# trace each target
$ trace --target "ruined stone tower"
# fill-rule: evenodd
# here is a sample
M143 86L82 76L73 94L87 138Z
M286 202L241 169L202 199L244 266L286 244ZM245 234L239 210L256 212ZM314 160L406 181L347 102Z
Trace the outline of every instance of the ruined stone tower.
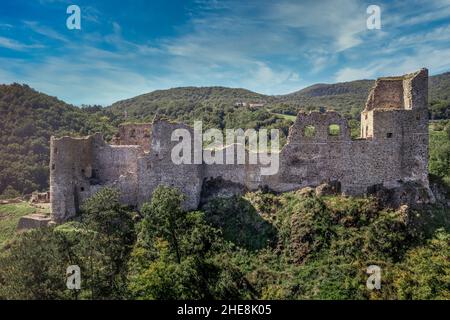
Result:
M237 164L210 165L204 164L174 164L171 160L171 150L178 142L171 141L171 134L177 127L192 131L189 126L156 119L152 124L122 125L111 146L106 144L100 134L83 138L51 138L50 183L52 214L55 221L62 222L74 216L86 199L104 186L111 186L120 190L122 203L138 207L150 200L153 192L160 185L174 186L186 195L185 208L196 209L205 193L224 195L265 188L278 192L294 190L307 186L316 186L324 182L334 181L339 183L344 194L355 195L364 195L375 185L394 187L405 182L414 182L428 190L428 113L427 106L428 70L422 70L399 77L379 78L370 92L366 106L361 115L361 137L352 140L347 120L336 112L325 112L299 113L289 132L288 142L280 152L280 167L278 173L270 176L261 175L261 165ZM231 145L215 152L225 152L237 145Z
M391 156L385 159L391 163L390 169L394 171L396 176L401 176L405 179L419 180L428 185L428 173L427 169L428 161L428 72L425 68L417 72L400 77L388 77L378 79L368 98L366 106L361 115L361 137L382 143L391 147Z

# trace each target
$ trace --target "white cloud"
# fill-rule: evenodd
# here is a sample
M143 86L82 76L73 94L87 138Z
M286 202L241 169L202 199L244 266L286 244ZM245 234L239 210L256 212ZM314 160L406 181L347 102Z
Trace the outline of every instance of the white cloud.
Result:
M22 43L13 39L8 38L0 36L0 47L3 47L9 49L18 51L22 51L30 49L40 48L44 47L42 45L34 44L30 44L32 45Z
M420 69L424 67L428 68L432 74L436 74L450 70L450 48L444 49L437 49L429 47L423 47L415 52L401 57L401 59L397 57L385 58L381 58L371 62L368 66L358 68L346 67L339 70L335 75L335 81L340 82L350 81L362 79L371 79L382 76L391 75L400 75L412 72Z
M284 25L294 29L298 32L305 35L306 39L310 36L314 39L318 47L326 48L331 51L342 51L361 44L360 33L366 30L366 17L365 7L355 0L350 0L336 1L330 0L320 1L289 1L285 0L274 3L267 8L268 17L273 20L276 24L282 26ZM322 41L317 40L321 37Z
M33 21L24 21L24 24L36 33L40 34L48 38L58 40L64 42L69 42L69 40L64 36L53 29L46 26L42 25L37 22Z
M376 71L375 69L369 68L357 68L345 67L337 72L335 79L336 82L344 82L357 80L364 79L371 79L375 77Z
M13 79L11 72L5 73L4 80L25 83L47 94L57 96L67 102L75 102L78 104L109 104L124 98L134 96L151 89L151 78L145 77L134 72L117 66L106 63L99 65L95 64L93 65L87 61L75 61L69 62L63 58L48 58L38 64L32 63L25 63L20 60L12 61L1 58L0 61L3 64L7 62L12 68L20 68L20 74L15 74Z
M450 17L450 1L446 0L430 0L426 1L420 0L410 0L406 1L401 1L393 3L390 3L382 8L382 20L384 25L391 27L406 27L410 26L423 25L426 27L428 23L439 21Z

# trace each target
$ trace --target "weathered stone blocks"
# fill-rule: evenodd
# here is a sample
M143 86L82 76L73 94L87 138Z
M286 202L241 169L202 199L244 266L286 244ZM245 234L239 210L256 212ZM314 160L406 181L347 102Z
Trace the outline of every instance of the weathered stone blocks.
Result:
M193 164L174 164L171 159L171 150L178 141L172 141L171 134L176 129L194 130L188 126L157 119L151 124L133 124L121 126L114 145L107 145L99 134L83 138L51 138L50 184L52 213L54 221L62 222L72 217L78 212L83 201L104 186L115 186L121 193L123 203L138 207L150 200L153 192L159 185L174 186L186 195L185 209L197 209L202 196L221 195L232 195L246 190L267 189L277 192L291 191L307 187L316 187L328 181L333 181L335 187L328 185L319 188L319 194L341 192L348 195L365 195L377 185L388 189L398 185L399 181L411 183L429 191L427 166L428 158L428 71L423 69L416 72L398 77L379 78L369 95L365 108L361 114L361 135L359 139L351 139L347 119L335 112L325 112L299 113L289 132L288 142L280 152L280 166L277 174L267 176L261 175L261 166L257 164L225 164L221 165ZM422 191L412 196L402 196L400 202L425 200ZM204 191L208 183L216 188L210 192ZM330 127L339 129L333 133Z
M17 227L17 231L22 231L48 226L52 224L53 223L50 216L45 215L41 214L31 214L21 217L20 219Z

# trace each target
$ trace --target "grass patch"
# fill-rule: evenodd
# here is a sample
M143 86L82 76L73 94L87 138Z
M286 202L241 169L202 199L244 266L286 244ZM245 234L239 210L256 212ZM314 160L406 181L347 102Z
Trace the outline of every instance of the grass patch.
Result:
M272 114L282 119L285 119L290 121L295 122L295 119L296 121L297 116L285 114L277 113L273 113L272 111Z
M4 242L12 238L15 232L18 222L21 217L35 212L37 210L27 203L23 202L21 203L0 205L0 247L3 246Z

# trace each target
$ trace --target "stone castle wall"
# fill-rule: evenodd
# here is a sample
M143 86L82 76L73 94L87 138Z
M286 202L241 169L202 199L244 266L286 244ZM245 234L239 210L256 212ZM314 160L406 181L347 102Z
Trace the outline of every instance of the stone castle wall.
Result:
M118 134L113 137L113 145L139 145L143 147L144 151L148 152L150 150L151 140L151 124L145 123L140 124L125 124L119 125Z
M185 208L196 209L204 196L227 195L264 188L279 192L294 190L307 186L316 186L324 182L340 181L342 193L353 195L367 194L369 188L375 185L395 186L403 181L415 181L428 189L428 124L427 95L428 71L423 69L417 72L400 77L379 78L370 92L366 106L361 115L361 138L351 139L347 119L335 112L325 112L299 113L289 132L288 142L280 152L280 168L277 174L269 176L261 175L261 165L257 164L199 164L174 164L171 159L172 148L179 142L170 140L174 129L187 129L193 136L193 129L188 126L157 119L152 124L130 125L121 126L113 145L107 145L99 134L85 138L51 138L51 202L54 221L61 222L75 215L83 201L102 187L113 186L120 190L123 203L139 207L150 200L153 192L159 185L175 186L186 195ZM221 152L225 155L230 148L236 149L239 145L233 144L215 152ZM305 133L312 127L314 132L312 136ZM339 128L338 133L332 131L330 127ZM192 151L196 142L192 141Z

